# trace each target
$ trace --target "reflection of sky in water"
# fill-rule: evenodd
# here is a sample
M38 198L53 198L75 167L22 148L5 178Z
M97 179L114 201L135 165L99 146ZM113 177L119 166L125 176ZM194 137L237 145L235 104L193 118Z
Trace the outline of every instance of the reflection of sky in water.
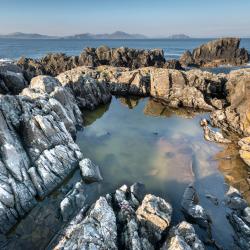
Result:
M202 203L215 218L214 225L220 228L216 230L216 238L220 241L224 241L231 242L230 227L225 216L226 211L224 207L214 207L209 200L205 199L205 194L211 194L216 196L222 200L225 192L224 178L218 169L218 163L213 157L223 148L213 143L208 142L203 139L203 131L199 124L200 119L208 115L204 113L200 114L186 113L186 111L176 113L171 110L166 109L161 105L147 98L139 101L134 100L128 106L134 106L133 110L124 105L126 101L123 97L119 100L114 97L107 111L101 116L102 111L96 112L96 121L93 112L85 115L86 121L88 125L78 136L77 142L80 146L85 156L90 158L96 163L100 165L104 180L100 185L100 194L112 192L122 184L131 184L137 181L143 182L146 186L148 192L153 193L162 197L171 202L175 210L173 218L175 222L179 221L184 216L181 214L180 203L184 190L189 183L194 181L198 191ZM90 116L92 121L88 120Z

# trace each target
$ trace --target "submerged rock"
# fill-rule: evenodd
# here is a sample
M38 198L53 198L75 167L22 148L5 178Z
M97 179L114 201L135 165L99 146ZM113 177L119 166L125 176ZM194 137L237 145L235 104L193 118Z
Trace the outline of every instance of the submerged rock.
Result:
M87 209L86 199L86 195L83 183L79 182L77 182L72 190L68 193L67 193L65 198L61 201L60 206L61 214L63 218L63 221L67 221L77 212L81 209L82 212L85 209Z
M184 213L185 216L186 214L187 219L196 223L202 227L208 228L210 223L210 218L205 210L202 206L197 203L199 203L197 194L195 189L191 183L186 189L183 195L182 201L181 205Z
M236 38L223 38L214 40L202 45L198 48L194 49L192 53L189 51L186 52L181 56L180 61L184 66L193 66L195 65L203 67L216 67L222 65L242 65L246 64L249 60L249 56L247 50L243 48L239 48L240 44L240 39Z
M84 159L79 162L79 166L81 171L82 177L84 181L89 183L94 182L98 182L103 180L102 176L101 175L99 167L93 163L92 162L90 159Z

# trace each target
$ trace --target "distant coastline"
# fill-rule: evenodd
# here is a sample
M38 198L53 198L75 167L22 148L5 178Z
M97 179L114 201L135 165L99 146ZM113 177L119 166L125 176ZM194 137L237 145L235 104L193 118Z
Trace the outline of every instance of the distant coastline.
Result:
M113 33L96 34L88 33L78 34L67 36L56 36L44 35L36 33L26 33L18 32L2 35L0 35L0 38L11 39L35 39L33 40L40 39L61 39L80 40L102 40L107 39L112 40L127 39L125 40L134 39L185 39L189 39L193 38L185 34L174 34L170 36L162 37L151 37L141 34L131 34L121 31L117 31Z

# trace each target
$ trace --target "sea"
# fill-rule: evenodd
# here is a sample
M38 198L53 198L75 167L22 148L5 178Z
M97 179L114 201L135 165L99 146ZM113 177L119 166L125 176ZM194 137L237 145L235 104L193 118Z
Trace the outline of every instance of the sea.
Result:
M148 39L126 40L96 40L56 39L0 39L0 61L16 60L22 56L32 58L38 58L42 57L48 53L64 53L68 55L79 55L84 48L89 47L98 47L104 45L114 48L120 47L122 46L131 48L142 49L151 49L158 48L163 49L166 59L178 59L183 52L187 50L192 50L197 47L213 39L214 38L208 39ZM250 39L241 39L241 47L245 47L250 53Z

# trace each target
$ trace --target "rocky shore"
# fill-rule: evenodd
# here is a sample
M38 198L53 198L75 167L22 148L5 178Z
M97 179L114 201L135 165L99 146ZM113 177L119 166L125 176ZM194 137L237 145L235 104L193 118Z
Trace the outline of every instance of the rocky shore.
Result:
M40 60L22 59L15 64L4 64L0 66L0 231L3 236L14 226L41 200L58 187L75 168L80 167L85 181L101 180L100 172L90 160L86 160L75 141L76 131L84 125L81 109L93 110L102 104L110 102L112 95L125 96L151 96L167 106L178 108L189 108L211 112L210 121L202 123L206 139L224 143L229 139L238 143L240 156L249 167L250 163L250 69L242 69L226 74L215 74L197 69L187 71L165 68L166 64L162 50L142 51L127 49L110 49L106 47L95 49L86 49L78 58L59 54L46 56ZM73 208L75 212L80 211L64 230L61 236L55 239L51 246L56 249L153 249L161 247L165 249L204 249L204 245L197 236L192 225L185 221L177 225L171 226L172 207L167 201L150 194L144 195L142 184L135 184L131 187L123 186L114 193L100 198L88 211L84 205L84 192L79 183L61 206L66 221L74 215L67 212ZM236 242L241 249L249 249L250 231L249 208L239 193L235 190L227 195L230 208L229 219L236 231ZM182 204L184 213L189 222L194 222L203 227L210 228L210 219L206 212L198 203L194 187L189 185L184 195ZM208 125L221 128L222 132L218 137ZM238 49L239 44L233 42L232 46L225 42L225 49L233 47ZM241 51L235 54L240 63L244 62ZM229 55L231 49L224 55Z

